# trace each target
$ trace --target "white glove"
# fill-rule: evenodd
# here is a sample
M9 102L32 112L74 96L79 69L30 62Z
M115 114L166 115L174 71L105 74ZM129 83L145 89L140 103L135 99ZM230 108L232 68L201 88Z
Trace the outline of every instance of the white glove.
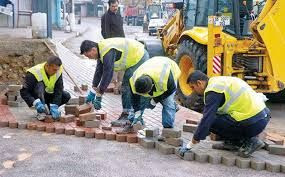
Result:
M156 106L157 103L153 100L155 99L151 99L150 103L152 106Z
M33 103L34 108L35 106L38 102L42 102L41 101L38 97L38 99L36 99Z
M187 145L186 147L187 149L191 149L197 145L195 144L193 144L191 140Z

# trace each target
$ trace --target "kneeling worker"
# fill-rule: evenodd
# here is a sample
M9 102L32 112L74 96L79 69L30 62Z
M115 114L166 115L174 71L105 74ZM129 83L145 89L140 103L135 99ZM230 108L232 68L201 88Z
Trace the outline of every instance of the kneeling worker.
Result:
M151 99L148 106L144 107L147 108L154 109L157 103L161 103L163 107L162 112L162 124L164 128L173 128L174 126L175 114L178 108L174 99L177 87L177 81L180 76L181 72L177 64L172 60L166 57L153 57L140 66L134 73L129 81L133 97L132 104L141 106L136 102L140 99L135 99L136 95L139 95ZM125 127L123 131L125 133L132 131L132 125L136 123L138 120L142 120L142 115L145 108L141 108L141 110L137 111L133 117L129 115L129 119L132 124ZM136 108L133 109L137 110Z
M203 117L195 133L191 142L186 147L190 149L201 140L205 139L207 135L211 132L219 136L226 141L222 144L213 145L213 149L233 150L237 150L240 157L249 157L254 152L262 148L264 145L263 141L259 140L257 136L264 130L268 123L270 118L270 112L265 104L266 98L263 94L257 93L244 81L236 77L221 76L209 78L203 73L199 71L194 71L189 77L187 81L193 91L200 95L204 95L204 99L205 105L203 113Z
M42 63L35 66L27 70L26 76L24 80L23 87L20 91L21 96L27 104L30 107L34 106L38 113L46 113L50 112L53 118L57 120L60 116L60 113L58 109L59 106L64 104L68 102L71 97L69 93L63 90L62 65L62 61L57 56L53 56L48 58L47 62ZM44 117L37 116L39 120L43 120ZM45 104L47 104L50 110L46 110Z

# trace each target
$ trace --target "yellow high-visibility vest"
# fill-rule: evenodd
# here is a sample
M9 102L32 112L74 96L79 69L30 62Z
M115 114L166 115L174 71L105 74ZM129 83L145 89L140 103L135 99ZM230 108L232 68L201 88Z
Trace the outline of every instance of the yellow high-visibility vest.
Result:
M207 92L212 91L219 93L223 93L225 96L225 102L218 110L218 114L228 114L237 121L242 121L252 117L263 110L266 106L262 98L244 81L238 78L234 77L222 76L214 77L209 79L208 85L204 93L204 103L205 101L205 96Z
M165 92L167 91L167 84L170 74L170 72L172 72L174 80L175 81L177 81L180 76L181 72L180 69L176 63L172 60L166 57L153 57L145 62L134 72L133 76L129 80L132 91L135 94L141 95L145 97L157 97L161 95ZM155 85L156 91L152 93L154 94L153 95L145 94L141 94L136 92L135 85L136 80L143 75L147 75L153 79L154 83L154 87Z
M58 79L62 74L63 67L61 65L60 68L57 72L57 73L53 75L48 78L48 77L45 71L44 67L46 63L47 62L43 62L45 63L39 64L27 70L29 72L33 74L37 80L39 82L43 81L45 86L46 86L45 90L46 92L51 94L55 92L54 91L55 84Z
M121 38L109 38L107 39L101 40L98 44L99 48L100 58L101 62L104 63L103 59L106 54L112 49L115 49L121 52L122 52L121 57L119 60L114 63L114 70L116 71L125 70L137 64L144 55L144 45L141 43L133 39Z

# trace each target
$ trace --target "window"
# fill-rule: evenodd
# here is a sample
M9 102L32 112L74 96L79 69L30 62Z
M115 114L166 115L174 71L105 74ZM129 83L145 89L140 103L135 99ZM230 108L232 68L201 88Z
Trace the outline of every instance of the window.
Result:
M217 11L219 14L220 12L222 16L229 16L231 20L230 21L230 25L224 27L224 31L226 31L232 34L235 34L234 16L233 4L233 0L218 0L217 9Z

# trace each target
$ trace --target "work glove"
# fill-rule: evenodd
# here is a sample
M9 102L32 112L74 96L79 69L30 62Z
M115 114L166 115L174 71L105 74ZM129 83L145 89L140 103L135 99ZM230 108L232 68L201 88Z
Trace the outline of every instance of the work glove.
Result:
M36 109L38 113L45 113L45 107L43 103L42 103L40 99L36 99L33 103L33 104Z
M86 103L92 103L94 100L96 96L96 93L94 89L91 89L88 94L87 98L86 99Z
M140 110L140 111L135 112L134 118L131 125L132 126L139 122L141 122L142 125L144 125L144 120L143 122L142 116L144 112L145 111Z
M96 110L100 110L102 106L101 107L102 97L97 96L95 100L93 102L94 107Z
M196 144L191 143L193 142L191 141L185 146L187 147L183 147L179 148L179 155L182 159L184 157L185 153L190 152L191 152L191 151L195 145Z
M60 119L58 118L62 115L61 114L58 109L58 105L54 104L50 104L50 111L53 119Z
M155 99L151 99L151 100L149 104L148 108L153 109L155 108L157 103L153 100Z

